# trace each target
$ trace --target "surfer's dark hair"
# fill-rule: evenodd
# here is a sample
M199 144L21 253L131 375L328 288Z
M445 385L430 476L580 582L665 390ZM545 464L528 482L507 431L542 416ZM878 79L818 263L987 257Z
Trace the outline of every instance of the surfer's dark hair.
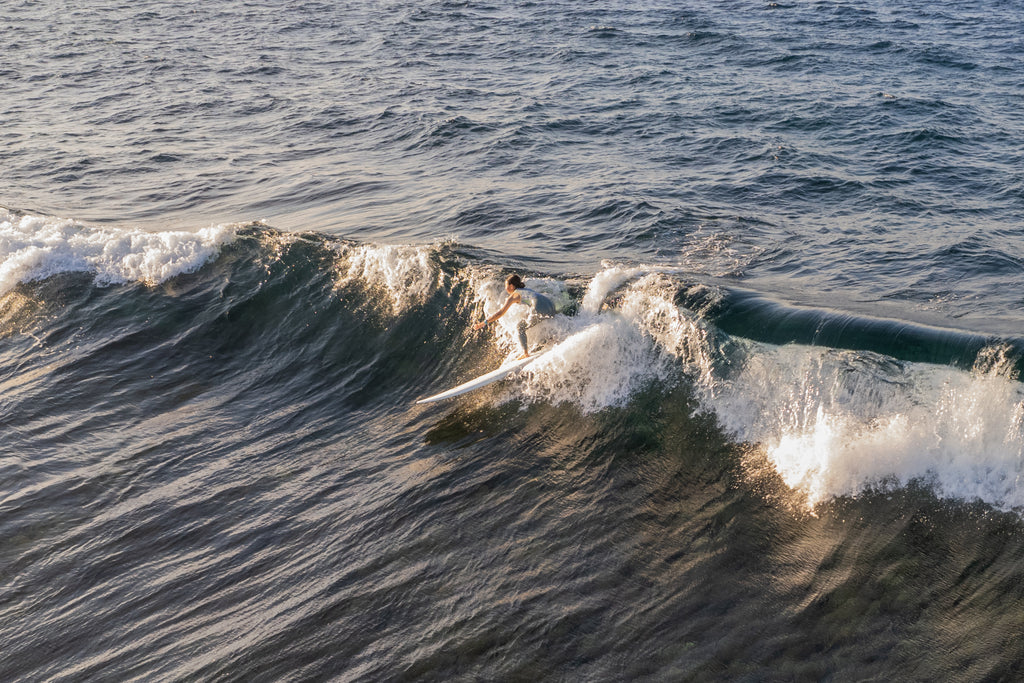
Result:
M509 276L506 280L506 285L510 284L516 289L521 289L526 287L521 278L518 274L514 274Z

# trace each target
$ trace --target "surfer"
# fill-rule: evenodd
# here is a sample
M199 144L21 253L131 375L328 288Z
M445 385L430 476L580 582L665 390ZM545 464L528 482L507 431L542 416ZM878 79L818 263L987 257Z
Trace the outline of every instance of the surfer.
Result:
M518 339L522 354L517 358L522 359L529 357L526 331L541 319L555 315L556 311L554 304L546 296L526 287L518 274L512 274L506 280L505 287L508 297L503 306L498 312L473 326L474 331L482 329L489 323L497 321L506 313L513 304L522 304L530 307L530 312L526 318L517 325Z

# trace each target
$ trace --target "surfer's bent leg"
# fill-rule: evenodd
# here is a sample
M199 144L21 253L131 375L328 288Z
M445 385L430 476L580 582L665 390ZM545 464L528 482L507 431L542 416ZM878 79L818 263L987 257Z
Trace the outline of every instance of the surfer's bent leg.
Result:
M522 351L523 357L528 356L528 347L527 330L532 328L542 321L552 316L545 315L539 315L535 312L529 315L526 319L520 321L517 326L518 342Z

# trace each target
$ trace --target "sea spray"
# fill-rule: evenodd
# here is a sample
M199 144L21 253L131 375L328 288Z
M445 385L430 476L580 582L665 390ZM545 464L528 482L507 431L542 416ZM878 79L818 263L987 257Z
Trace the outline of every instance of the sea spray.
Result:
M556 348L556 353L535 365L523 396L533 399L573 403L585 412L623 405L636 393L656 383L667 389L683 376L709 393L716 386L713 374L718 350L713 331L689 311L676 306L673 302L677 284L666 269L622 268L611 266L595 275L588 288L579 315L566 321L563 326L578 329ZM618 290L618 294L612 308L601 305L609 293Z
M718 352L712 330L692 312L673 304L677 283L664 273L651 273L632 284L623 296L620 306L620 311L664 353L682 362L684 372L702 389L710 391L714 388L713 370Z
M544 401L552 403L568 403L576 406L584 413L625 405L634 394L654 381L671 382L671 372L652 345L645 341L638 329L625 318L611 313L602 321L592 323L557 344L554 348L529 367L521 387L516 390L517 396L526 401Z
M412 306L420 304L442 283L443 274L431 260L436 248L398 245L355 245L340 242L337 247L338 257L336 268L336 288L340 290L347 286L361 285L375 292L393 315L398 315Z
M137 282L156 284L183 273L194 271L216 256L222 246L235 238L237 226L220 225L193 231L171 231L149 232L138 229L87 226L69 219L19 214L0 207L0 295L9 292L19 283L43 279L60 273L77 272L93 273L96 284L107 285Z
M872 354L792 345L781 347L751 344L745 368L730 381L723 382L712 407L724 426L742 440L762 444L768 460L789 487L806 498L808 507L837 496L856 495L868 490L906 486L915 482L930 486L938 496L970 501L980 500L1002 510L1024 507L1024 488L1019 487L1024 443L1021 423L1024 389L999 366L989 371L965 372L951 367L916 363L900 363Z
M781 346L724 336L700 314L717 300L713 288L699 297L703 305L695 310L673 304L681 283L671 273L644 273L637 268L622 278L623 271L603 271L593 282L617 281L614 287L621 287L614 314L628 321L662 354L678 360L703 409L715 414L721 426L737 440L760 445L782 480L811 506L830 498L916 482L930 485L938 495L965 500L980 500L1001 509L1024 508L1024 487L1019 486L1024 457L1024 389L1018 380L1019 354L1013 343L985 346L970 372L946 365L905 361L868 351L789 344ZM610 352L623 352L611 344ZM622 378L607 374L612 382Z
M617 266L606 262L603 269L594 276L588 285L587 290L580 307L581 312L593 314L599 313L609 294L628 281L633 280L644 273L646 269L638 267L629 267Z

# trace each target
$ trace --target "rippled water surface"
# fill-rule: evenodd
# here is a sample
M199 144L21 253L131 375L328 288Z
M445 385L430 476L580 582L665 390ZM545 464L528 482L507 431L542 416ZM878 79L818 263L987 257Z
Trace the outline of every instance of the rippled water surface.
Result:
M61 3L14 0L0 12L0 503L0 679L17 680L1017 680L1024 674L1022 598L1024 426L1022 278L1024 271L1024 11L1015 3L834 2L750 3L207 2ZM470 325L503 304L502 279L515 269L563 311L529 332L549 353L515 377L448 402L417 406L415 400L486 372L514 353L519 308L482 333Z

